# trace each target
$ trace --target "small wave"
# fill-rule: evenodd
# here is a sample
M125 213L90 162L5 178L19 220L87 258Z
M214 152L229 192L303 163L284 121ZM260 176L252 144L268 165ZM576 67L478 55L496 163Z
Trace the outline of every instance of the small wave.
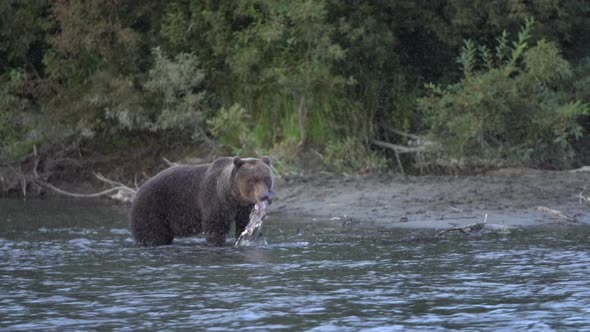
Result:
M85 238L74 238L76 239L69 240L68 243L77 247L82 248L88 248L95 242Z
M129 230L127 229L121 228L123 229L116 229L114 228L110 229L111 234L124 235L130 234Z
M98 234L97 230L94 229L82 228L75 227L71 228L52 228L42 227L37 229L38 232L43 233L64 233L74 235L94 235Z

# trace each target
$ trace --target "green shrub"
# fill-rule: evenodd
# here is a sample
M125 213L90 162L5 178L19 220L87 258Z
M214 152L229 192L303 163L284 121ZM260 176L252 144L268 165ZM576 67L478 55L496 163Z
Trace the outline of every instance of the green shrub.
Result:
M165 130L173 130L187 133L194 140L204 137L205 119L207 108L205 104L206 93L202 87L204 73L200 69L199 62L195 54L187 53L180 53L173 59L169 59L161 52L160 48L155 48L153 52L154 56L154 64L149 73L149 78L144 86L155 98L160 109L153 122L149 124L151 131Z
M578 116L589 113L587 105L572 99L563 86L572 76L569 63L561 56L556 44L540 40L534 47L528 48L528 39L534 22L530 18L522 29L516 42L509 46L506 32L499 38L494 57L485 46L478 47L470 40L466 40L459 61L463 67L464 76L461 82L443 87L428 84L430 95L419 99L419 109L424 112L432 137L441 144L448 157L465 161L469 159L504 161L510 163L549 167L564 167L573 156L572 141L581 137L583 132L577 121Z
M590 56L583 59L578 65L573 68L573 73L574 77L573 82L573 90L575 98L582 101L586 103L590 103Z
M221 146L223 152L235 155L250 155L254 153L255 146L252 131L249 125L249 121L250 117L245 108L238 104L235 104L228 108L223 107L217 112L215 117L207 121L210 131Z
M29 101L24 97L24 85L25 81L23 72L19 70L13 70L0 77L0 105L0 160L10 160L17 159L32 151L33 146L41 141L41 132L35 128L35 119L31 111L31 106Z
M133 82L130 78L113 73L107 70L99 70L90 77L81 88L65 96L63 103L67 102L71 112L62 112L62 116L72 114L66 121L75 121L76 135L86 139L97 136L112 137L121 142L125 141L125 135L130 132L156 134L163 137L173 137L178 142L195 141L203 138L205 127L204 119L208 110L205 104L206 93L201 87L204 76L200 69L198 59L192 54L181 53L171 60L157 48L153 50L154 62L144 82L139 85Z
M341 141L337 141L329 142L325 150L324 160L329 168L341 173L358 173L362 174L385 171L386 167L386 163L384 157L379 155L375 152L368 149L367 146L355 138L348 137Z

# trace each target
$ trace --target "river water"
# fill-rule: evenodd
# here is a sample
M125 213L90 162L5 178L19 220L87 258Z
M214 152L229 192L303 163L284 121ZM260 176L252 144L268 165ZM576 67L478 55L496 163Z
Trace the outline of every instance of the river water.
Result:
M206 248L202 238L183 239L170 246L143 249L134 245L126 228L127 207L92 201L20 201L0 200L0 331L136 330L251 331L283 330L288 331L441 331L590 330L590 229L586 227L532 229L500 235L491 234L475 237L453 236L433 241L433 231L394 230L375 227L343 226L338 222L287 219L271 213L264 230L269 246L241 248Z

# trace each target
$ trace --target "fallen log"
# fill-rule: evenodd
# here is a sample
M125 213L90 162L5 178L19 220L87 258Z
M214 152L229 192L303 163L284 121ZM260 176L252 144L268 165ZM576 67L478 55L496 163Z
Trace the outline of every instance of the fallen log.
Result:
M543 206L538 206L537 209L538 210L545 213L557 218L562 219L566 221L573 222L577 222L577 218L568 216L557 210L551 209L547 207Z
M47 182L39 178L35 178L34 182L41 186L49 189L59 194L71 197L82 198L95 198L103 196L106 196L114 200L125 203L131 203L133 200L136 193L136 190L129 187L121 183L114 181L110 180L99 174L94 173L95 177L100 180L115 186L111 188L103 191L87 194L75 193L69 192L62 189L58 188Z

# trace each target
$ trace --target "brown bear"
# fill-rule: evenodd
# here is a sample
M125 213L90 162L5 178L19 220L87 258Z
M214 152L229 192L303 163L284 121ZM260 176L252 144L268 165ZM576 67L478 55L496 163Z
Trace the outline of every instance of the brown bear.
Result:
M154 246L172 244L173 238L205 233L208 245L224 246L232 222L236 222L236 237L242 232L249 222L249 215L255 203L271 199L274 195L272 188L273 183L271 173L270 160L267 156L260 159L233 157L219 158L208 164L175 166L166 169L144 183L137 192L129 216L129 224L132 235L136 242L145 246Z

